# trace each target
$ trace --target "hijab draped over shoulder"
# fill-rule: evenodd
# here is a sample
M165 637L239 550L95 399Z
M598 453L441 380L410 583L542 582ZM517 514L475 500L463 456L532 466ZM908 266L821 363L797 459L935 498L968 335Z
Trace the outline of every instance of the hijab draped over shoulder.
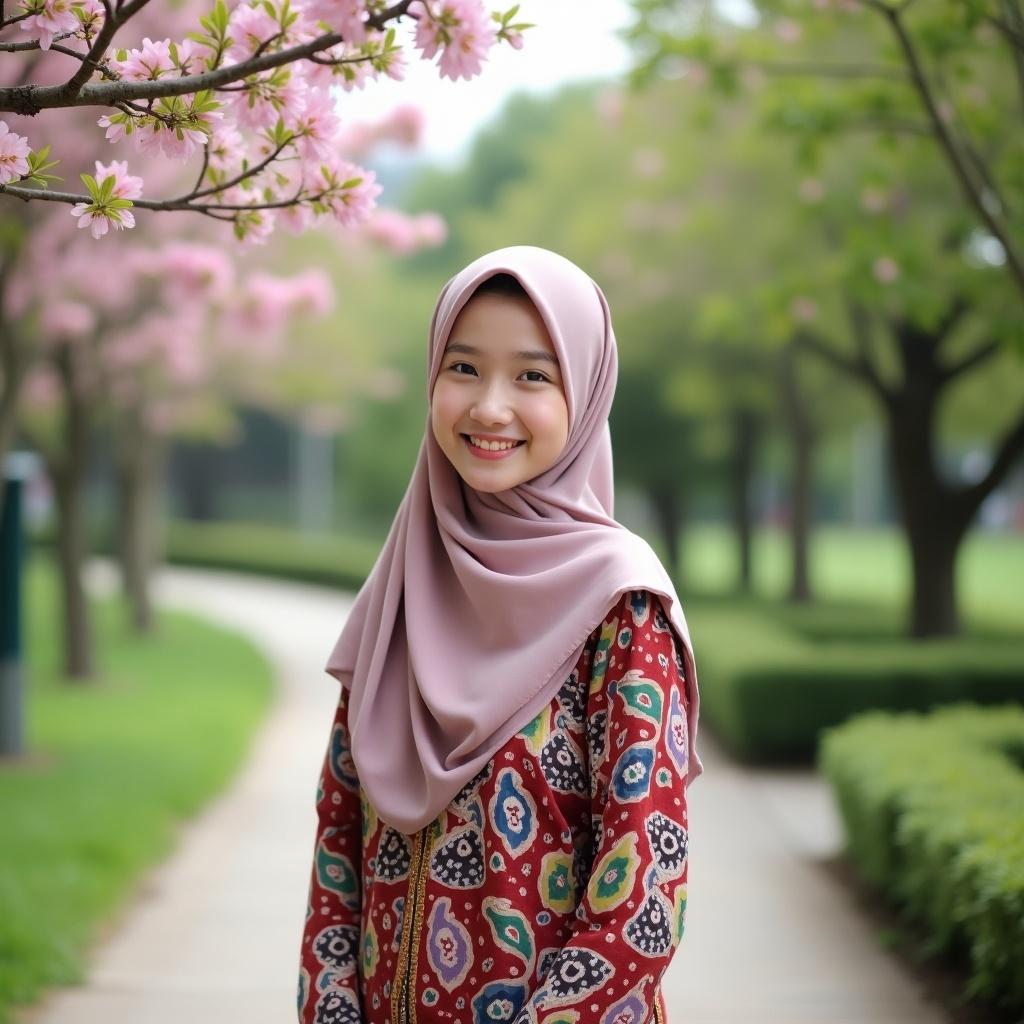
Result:
M613 519L613 460L608 418L617 379L617 349L607 301L597 284L575 264L553 252L533 246L512 246L481 256L445 283L431 319L427 365L428 403L455 318L480 284L496 274L509 274L519 281L542 315L560 364L569 416L569 436L559 459L545 472L508 490L481 493L465 483L436 442L429 415L411 479L382 550L359 594L328 661L327 671L349 689L351 752L363 790L380 817L408 835L432 821L505 742L547 706L576 664L587 639L625 591L645 589L657 594L681 645L689 696L687 786L704 771L695 747L699 702L694 657L684 612L668 574L647 542Z

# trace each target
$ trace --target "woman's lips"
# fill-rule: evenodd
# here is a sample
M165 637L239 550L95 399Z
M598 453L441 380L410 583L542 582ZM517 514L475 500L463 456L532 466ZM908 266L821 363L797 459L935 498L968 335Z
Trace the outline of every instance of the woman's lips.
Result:
M478 458L492 460L502 459L509 456L516 450L525 442L520 442L512 448L504 450L485 450L474 445L470 440L468 435L463 434L462 436L465 443L470 452Z

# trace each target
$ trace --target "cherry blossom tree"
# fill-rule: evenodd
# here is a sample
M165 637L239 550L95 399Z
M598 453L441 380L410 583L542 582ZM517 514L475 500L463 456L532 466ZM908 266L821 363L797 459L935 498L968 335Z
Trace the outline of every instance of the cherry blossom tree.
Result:
M144 24L156 35L175 19L166 6L137 0L20 0L17 13L6 16L0 6L0 48L10 63L0 75L0 109L13 124L0 119L0 193L22 200L70 204L72 217L95 238L135 227L135 209L194 212L232 224L236 237L266 237L286 210L301 209L292 217L305 227L319 218L333 218L347 228L366 220L381 190L373 173L339 154L339 136L345 131L330 90L362 88L377 76L403 79L409 52L437 63L440 74L453 80L477 76L491 48L501 40L519 49L526 24L514 21L519 7L489 13L481 0L340 0L215 0L187 32L134 38L135 46L124 46L124 37ZM193 185L159 199L148 196L149 181L129 172L127 160L113 160L98 174L81 171L84 194L50 189L60 154L51 154L52 143L33 145L29 135L52 140L50 115L58 109L105 108L97 123L112 143L178 162L199 161ZM39 119L38 132L24 127L26 119Z

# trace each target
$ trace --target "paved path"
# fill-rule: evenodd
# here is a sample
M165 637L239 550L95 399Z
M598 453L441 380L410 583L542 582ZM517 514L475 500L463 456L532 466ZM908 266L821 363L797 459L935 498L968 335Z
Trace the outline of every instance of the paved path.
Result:
M315 788L333 714L337 685L321 669L351 602L326 590L225 574L168 569L156 584L159 602L191 609L244 631L263 646L279 671L277 703L254 742L247 765L228 790L183 829L177 851L148 875L132 904L93 951L88 985L57 991L21 1017L24 1024L289 1024L293 1021L297 966L315 828ZM702 734L706 774L689 791L692 840L686 934L665 982L672 1024L945 1024L947 1015L927 1004L917 985L882 949L847 895L819 865L839 848L839 828L826 788L809 772L753 773L735 766ZM100 590L111 581L98 565L91 581Z

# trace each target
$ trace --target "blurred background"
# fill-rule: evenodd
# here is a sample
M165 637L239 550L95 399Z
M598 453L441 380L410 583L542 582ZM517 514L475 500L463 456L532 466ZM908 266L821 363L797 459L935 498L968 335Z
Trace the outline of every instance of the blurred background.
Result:
M497 51L471 83L444 82L421 60L403 82L372 83L338 98L354 151L384 186L377 216L357 231L276 232L265 245L245 245L182 214L148 216L130 238L80 239L67 220L1 196L4 504L3 657L22 666L5 691L0 802L0 1017L56 983L83 978L83 950L144 868L174 847L168 824L194 814L242 768L252 735L272 709L274 666L266 653L200 615L162 610L152 588L163 566L225 570L354 593L373 564L408 482L427 414L424 374L428 321L441 284L479 253L519 242L554 248L585 268L604 289L613 312L621 367L612 418L618 520L649 539L674 577L693 633L709 750L753 779L805 779L836 801L849 875L834 882L868 894L861 915L893 914L876 927L941 1008L942 1019L1017 1020L1024 1011L1024 140L1024 9L1018 0L817 0L813 3L592 0L589 4L523 2L525 49ZM96 565L115 572L114 594L86 586ZM687 986L669 1004L686 1020Z

